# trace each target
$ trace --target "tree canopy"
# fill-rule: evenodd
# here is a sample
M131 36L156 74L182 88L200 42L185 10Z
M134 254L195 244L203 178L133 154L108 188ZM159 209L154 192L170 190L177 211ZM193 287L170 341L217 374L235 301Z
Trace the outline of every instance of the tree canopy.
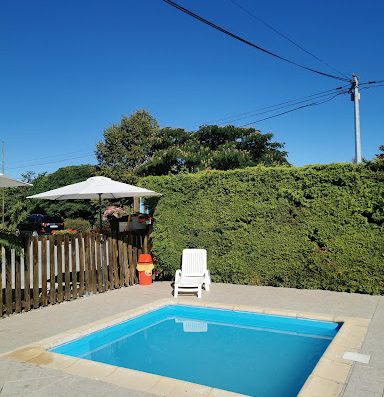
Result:
M96 174L97 170L95 166L89 165L82 165L78 166L71 166L60 168L56 172L49 174L41 174L36 177L30 171L23 176L24 181L32 182L34 186L8 189L5 195L5 220L8 226L15 227L16 224L25 219L28 214L37 213L45 213L51 215L58 215L64 218L80 218L92 220L96 211L92 202L88 200L69 200L59 201L41 200L25 199L26 196L32 195L64 186L70 184L80 182Z
M262 164L266 165L287 164L287 153L284 149L284 144L272 141L273 133L264 134L253 128L244 128L232 126L203 125L196 132L190 132L180 128L160 128L155 119L143 110L139 110L129 117L123 116L119 125L113 125L104 131L104 140L100 141L96 148L96 153L101 169L106 172L123 173L130 173L137 176L175 174L182 172L196 172L207 169L227 170Z

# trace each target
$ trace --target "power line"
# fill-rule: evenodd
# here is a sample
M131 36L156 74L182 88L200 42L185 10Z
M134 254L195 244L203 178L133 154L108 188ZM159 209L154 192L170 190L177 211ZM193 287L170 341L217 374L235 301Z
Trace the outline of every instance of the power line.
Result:
M290 107L303 103L313 100L331 96L335 93L335 90L332 90L332 92L324 93L319 95L313 95L306 98L308 99L298 100L300 99L283 102L279 105L276 105L264 108L267 110L259 109L264 111L257 111L230 120L226 120L225 123L238 121L241 120L258 115L272 112L289 107Z
M379 85L374 85L366 87L361 88L361 90L369 89L379 87L384 87L384 84L377 84Z
M261 18L256 15L248 9L243 6L235 1L236 0L229 0L232 4L239 8L253 18L264 24L267 27L273 31L281 37L288 41L295 46L318 61L322 63L334 71L342 75L348 79L349 80L348 76L342 72L332 66L323 60L318 57L314 54L300 45L290 38L278 30Z
M245 127L256 123L259 122L270 119L289 113L293 112L297 110L312 106L320 105L324 103L328 102L340 95L343 94L347 93L349 91L345 91L338 93L330 98L327 99L320 102L315 102L308 104L300 106L296 108L267 117L262 119L256 120L252 122L241 125L238 127Z
M363 83L358 84L361 86L366 85L376 84L379 83L383 83L384 81L384 80L380 80L376 81L371 81Z
M331 78L343 81L349 81L349 79L342 77L333 75L323 72L317 70L300 64L294 61L288 59L268 50L245 39L221 27L198 15L176 3L171 0L162 0L162 1L184 13L217 30L243 43L267 54L286 62L311 72Z
M281 106L291 104L292 106L299 102L297 101L312 100L318 98L316 97L321 97L328 93L329 96L339 90L345 89L349 85L344 85L346 86L342 86L305 96L294 99L287 100L274 105L272 105L255 109L254 110L235 114L210 121L202 124L205 125L217 122L222 122L219 124L228 123L226 122L236 121L237 118L244 118L251 117L259 113L255 113L266 110L271 109L270 111L277 110L276 108Z
M38 166L52 164L56 163L65 162L69 160L72 160L81 158L85 158L94 157L94 154L88 154L90 155L86 155L69 158L53 161L49 162L45 162L36 164L32 164L24 166L15 167L7 168L7 170L20 169L24 169L26 168Z
M246 119L255 116L263 114L265 114L277 111L283 109L291 107L297 105L308 102L312 100L319 99L332 96L333 99L333 94L327 93L329 94L324 94L320 96L313 98L301 101L299 101L285 105L268 110L251 114L251 115L240 117L239 118L228 121L230 123Z
M40 157L38 158L33 158L28 160L16 161L7 162L7 165L12 164L21 164L33 161L39 160L52 158L65 156L78 153L83 153L88 155L89 152L85 152L82 150L78 150L76 151L70 152L52 155Z

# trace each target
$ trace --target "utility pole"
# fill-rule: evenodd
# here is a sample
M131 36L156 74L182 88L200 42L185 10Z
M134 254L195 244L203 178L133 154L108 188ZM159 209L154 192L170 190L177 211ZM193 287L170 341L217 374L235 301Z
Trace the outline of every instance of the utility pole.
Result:
M351 99L354 103L354 113L355 135L355 164L361 164L362 160L361 149L360 123L359 103L360 99L359 87L358 76L353 73L351 83Z
M5 192L3 187L2 190L2 229L4 229L4 221L5 201ZM4 141L2 141L2 173L4 176Z

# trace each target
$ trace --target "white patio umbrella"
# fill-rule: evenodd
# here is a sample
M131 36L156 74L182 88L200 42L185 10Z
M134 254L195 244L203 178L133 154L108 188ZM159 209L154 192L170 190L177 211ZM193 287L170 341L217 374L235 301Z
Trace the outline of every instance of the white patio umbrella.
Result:
M0 173L0 188L16 187L20 187L24 186L24 187L28 186L32 186L32 184L28 183L13 179L4 175Z
M160 194L150 190L116 181L106 177L100 176L90 177L85 181L69 185L27 197L28 198L40 199L57 200L80 199L99 199L99 211L100 229L102 224L101 213L101 198L111 199L134 197L160 196Z

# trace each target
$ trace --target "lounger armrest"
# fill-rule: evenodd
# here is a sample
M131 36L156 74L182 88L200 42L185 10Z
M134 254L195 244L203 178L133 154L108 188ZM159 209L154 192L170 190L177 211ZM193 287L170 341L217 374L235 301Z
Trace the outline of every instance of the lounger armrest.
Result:
M208 287L211 283L211 279L209 270L207 269L204 276L205 281L204 282L207 287L208 284Z
M178 283L179 279L180 281L181 275L181 269L177 269L179 270L176 270L175 277L175 283Z

